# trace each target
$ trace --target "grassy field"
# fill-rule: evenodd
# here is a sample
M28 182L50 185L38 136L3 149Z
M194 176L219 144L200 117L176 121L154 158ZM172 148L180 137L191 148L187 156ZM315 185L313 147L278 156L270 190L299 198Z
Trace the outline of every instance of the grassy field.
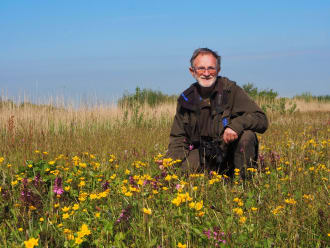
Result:
M274 108L268 112L270 127L266 134L260 135L260 171L249 170L253 178L244 182L237 175L232 181L213 172L181 176L179 161L167 160L166 170L160 170L155 162L166 151L169 133L175 109L175 104L166 104L153 108L139 105L130 109L119 109L114 106L98 106L91 108L65 108L29 105L20 106L1 104L0 110L0 247L7 247L138 247L328 247L330 243L329 188L330 107L328 102L323 103L310 101L296 100L296 111L278 111Z

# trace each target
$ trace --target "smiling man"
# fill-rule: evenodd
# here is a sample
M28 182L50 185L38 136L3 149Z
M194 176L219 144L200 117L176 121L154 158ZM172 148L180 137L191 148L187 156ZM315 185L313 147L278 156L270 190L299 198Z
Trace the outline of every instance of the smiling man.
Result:
M195 50L190 60L191 66L189 69L191 74L197 81L181 94L178 100L177 109L170 135L170 141L166 157L183 160L182 169L189 173L193 173L199 171L208 170L212 170L232 176L235 168L240 169L243 178L247 167L256 167L256 161L258 157L258 141L255 132L264 133L268 126L268 122L265 114L251 98L234 82L224 77L218 76L221 69L221 59L217 53L207 48L200 48Z

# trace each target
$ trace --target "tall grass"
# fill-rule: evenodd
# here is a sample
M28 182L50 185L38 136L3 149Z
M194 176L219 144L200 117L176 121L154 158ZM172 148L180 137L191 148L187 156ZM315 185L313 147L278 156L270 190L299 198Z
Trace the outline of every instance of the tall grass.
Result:
M329 242L329 138L330 109L326 106L322 112L307 112L297 111L291 112L269 111L270 129L263 135L259 135L260 149L259 171L249 170L253 177L245 182L238 176L230 180L221 175L209 172L193 175L186 175L180 171L180 163L168 162L162 171L155 162L166 150L172 121L175 111L175 102L156 106L142 105L135 107L100 106L75 108L64 108L45 106L8 104L0 108L0 216L0 247L21 247L25 241L37 242L40 247L145 247L225 247L326 247Z

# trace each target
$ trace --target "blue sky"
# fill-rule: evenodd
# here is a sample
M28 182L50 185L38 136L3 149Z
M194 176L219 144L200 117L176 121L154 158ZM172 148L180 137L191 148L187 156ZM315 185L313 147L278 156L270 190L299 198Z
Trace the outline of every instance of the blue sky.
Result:
M16 98L24 94L33 98L53 96L78 97L94 97L107 100L116 99L126 91L133 92L136 86L162 91L169 94L178 94L194 81L188 70L190 57L194 49L201 47L208 47L217 51L222 57L222 74L241 85L250 82L262 89L273 89L283 96L291 96L305 92L310 92L316 95L330 94L330 0L304 1L188 1L107 1L103 0L93 1L44 1L24 0L18 1L0 0L0 94Z

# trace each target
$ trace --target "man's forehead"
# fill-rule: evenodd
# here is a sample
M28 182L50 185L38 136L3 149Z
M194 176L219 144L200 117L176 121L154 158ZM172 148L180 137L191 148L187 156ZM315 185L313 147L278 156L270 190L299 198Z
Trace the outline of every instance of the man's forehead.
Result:
M208 60L213 61L211 62L216 62L216 59L212 53L203 53L199 54L195 59L194 62L195 62L199 61L197 62Z

